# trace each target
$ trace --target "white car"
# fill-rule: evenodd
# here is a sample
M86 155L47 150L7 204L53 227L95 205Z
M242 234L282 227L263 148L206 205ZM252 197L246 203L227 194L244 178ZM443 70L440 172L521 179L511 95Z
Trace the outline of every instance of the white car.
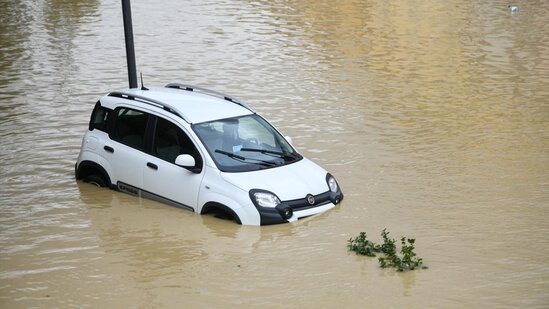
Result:
M282 135L268 122L241 101L224 94L190 85L169 84L162 88L134 88L107 94L97 102L91 116L88 130L84 136L79 156L75 167L76 179L185 208L202 214L212 212L223 214L241 224L252 225L265 225L289 222L329 210L342 201L343 194L335 178L319 166L300 155Z

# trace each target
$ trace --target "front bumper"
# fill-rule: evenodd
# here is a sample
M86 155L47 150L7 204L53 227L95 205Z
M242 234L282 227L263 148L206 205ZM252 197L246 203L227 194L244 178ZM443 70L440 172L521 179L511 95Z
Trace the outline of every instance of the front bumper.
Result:
M300 199L286 201L282 201L276 208L268 208L255 205L260 215L260 225L268 225L284 223L296 221L297 219L321 213L333 208L343 200L343 194L340 190L336 193L328 191L312 197L315 199L313 204L310 203L308 197ZM283 214L283 210L289 207L293 211L292 217L284 218Z

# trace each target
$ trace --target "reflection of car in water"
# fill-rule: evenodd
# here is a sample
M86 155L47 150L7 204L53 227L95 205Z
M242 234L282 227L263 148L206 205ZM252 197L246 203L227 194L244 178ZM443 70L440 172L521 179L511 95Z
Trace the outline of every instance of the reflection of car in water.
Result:
M163 88L157 88L149 90L129 89L122 92L112 92L101 98L95 105L76 165L76 178L101 186L106 186L135 195L143 196L201 213L223 212L239 223L250 225L264 225L294 221L300 218L320 213L332 208L342 200L343 195L334 177L317 165L300 155L280 133L263 118L241 102L226 95L200 88L178 84L170 84Z

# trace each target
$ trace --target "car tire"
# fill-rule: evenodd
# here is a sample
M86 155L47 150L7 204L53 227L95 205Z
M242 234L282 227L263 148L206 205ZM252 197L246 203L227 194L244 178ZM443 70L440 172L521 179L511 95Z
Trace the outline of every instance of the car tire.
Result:
M106 187L106 182L104 178L103 177L96 174L91 174L83 179L84 182L89 183L98 187Z

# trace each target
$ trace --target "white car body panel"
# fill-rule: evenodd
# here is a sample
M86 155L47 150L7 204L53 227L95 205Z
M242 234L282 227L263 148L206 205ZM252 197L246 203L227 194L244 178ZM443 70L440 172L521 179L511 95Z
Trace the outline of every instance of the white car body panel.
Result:
M204 174L203 172L198 174L190 172L184 168L151 156L146 160L156 165L157 170L145 165L143 168L143 189L193 209L197 209L198 203L198 199L200 188Z
M250 200L248 192L228 182L221 177L221 173L217 168L211 167L205 172L199 196L199 204L201 207L197 209L197 212L202 212L202 207L208 203L218 203L226 206L232 209L239 217L242 224L249 225L260 225L260 217L255 207Z
M245 191L253 189L261 189L269 191L277 195L281 201L298 199L302 198L308 194L316 195L328 191L329 189L325 179L327 172L319 166L305 158L294 163L278 167L243 173L221 173L221 176L229 182Z
M107 159L111 164L114 177L111 178L113 184L117 184L120 182L139 188L143 188L143 167L147 165L147 160L145 154L130 147L114 141L109 141L105 145L114 149L114 153L105 152L105 157L111 157Z

